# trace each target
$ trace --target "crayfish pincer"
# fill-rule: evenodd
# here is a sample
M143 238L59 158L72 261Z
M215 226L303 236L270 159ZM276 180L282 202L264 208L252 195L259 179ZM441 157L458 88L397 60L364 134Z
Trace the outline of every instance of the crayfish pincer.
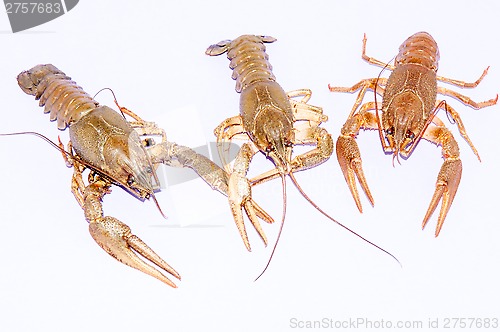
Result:
M121 114L106 106L101 106L70 78L54 66L49 64L37 66L18 75L18 84L24 92L35 97L40 106L45 106L44 113L50 113L50 121L57 121L58 129L63 130L69 126L70 142L66 151L60 142L61 151L68 164L74 167L71 189L75 197L84 211L91 235L102 248L117 260L156 278L171 286L176 287L174 283L160 271L140 258L141 256L176 278L180 279L180 275L139 238L132 234L129 227L115 218L103 215L102 200L113 184L120 186L138 198L144 200L154 196L154 190L158 180L150 158L141 141L139 134L131 124ZM90 172L87 185L83 182L82 173L87 168Z

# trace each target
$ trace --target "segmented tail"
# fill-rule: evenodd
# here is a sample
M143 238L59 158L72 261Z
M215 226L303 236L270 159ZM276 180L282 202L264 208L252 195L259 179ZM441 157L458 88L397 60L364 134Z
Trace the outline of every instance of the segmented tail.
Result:
M20 73L17 78L19 86L26 93L35 96L36 100L39 100L39 106L45 106L44 113L50 113L50 121L57 121L58 129L62 130L66 129L69 125L77 121L97 107L98 103L79 86L68 76L53 65L48 64L46 65L38 65L27 71Z

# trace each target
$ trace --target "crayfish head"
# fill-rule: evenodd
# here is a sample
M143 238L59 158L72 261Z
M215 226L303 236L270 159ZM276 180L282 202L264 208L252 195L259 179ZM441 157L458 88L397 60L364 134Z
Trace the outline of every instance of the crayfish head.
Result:
M128 136L121 135L109 138L107 143L110 147L105 154L106 163L109 167L112 177L116 180L126 189L141 199L147 199L153 192L153 185L152 180L155 176L154 171L148 156L136 132L132 131Z
M291 160L294 137L293 127L291 121L280 111L270 109L262 112L263 121L256 121L255 136L255 142L260 151L261 151L265 154L267 158L270 158L281 174L288 174L291 169Z
M423 105L421 100L413 92L406 92L400 94L393 98L392 102L388 106L386 110L382 113L383 131L394 157L396 157L400 154L406 159L409 155L420 137L425 123Z
M101 172L135 196L143 200L150 197L153 192L152 178L157 179L156 174L153 169L152 164L138 134L122 116L107 106L102 106L95 109L70 126L69 131L72 146L79 158L93 170Z

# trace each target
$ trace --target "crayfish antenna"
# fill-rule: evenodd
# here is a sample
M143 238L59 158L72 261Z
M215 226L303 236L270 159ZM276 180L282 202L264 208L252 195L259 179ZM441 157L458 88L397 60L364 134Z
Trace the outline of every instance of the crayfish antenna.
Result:
M163 218L165 219L169 219L168 218L163 212L157 199L156 198L155 194L153 192L149 195L151 195L151 197L155 203L155 204Z
M140 117L130 110L128 108L120 106L117 100L116 96L114 92L111 88L107 87L100 89L93 97L95 99L96 96L100 93L105 90L109 90L111 93L113 97L115 105L117 106L121 113L124 119L127 116L124 115L128 115L138 122L143 122L143 121Z
M71 153L65 150L61 142L60 137L59 139L59 143L61 144L57 144L47 137L37 132L16 132L14 133L8 133L0 134L0 136L6 136L27 135L32 135L38 137L42 139L48 143L53 147L60 152L65 156L65 160L76 158ZM92 166L88 163L82 160L78 160L79 163L86 167L87 167L91 168ZM68 164L66 166L70 167Z
M315 208L322 214L332 221L359 238L378 249L390 256L402 267L402 265L400 262L393 254L374 243L352 230L335 219L322 210L318 205L314 203L304 191L298 183L295 177L291 171L289 175L292 181L303 197Z
M116 101L116 97L114 92L111 88L107 87L100 89L98 92L97 91L93 97L94 100L98 94L105 90L109 90L113 96L113 97Z
M281 223L278 235L272 251L268 261L265 267L262 272L258 275L254 282L258 280L266 271L270 264L280 239L284 224L286 213L286 205L287 200L286 191L286 182L285 175L283 174L279 174L281 175L282 183L283 200L282 217Z
M379 114L379 111L377 97L377 88L379 85L379 80L382 74L388 67L390 62L394 60L396 58L394 57L388 62L387 62L378 75L377 78L373 92L374 92L375 112L377 123L377 129L379 134L379 138L382 146L385 152L387 146L385 140L382 127L382 123L381 118ZM393 167L394 165L394 159L393 161Z
M401 164L401 163L399 159L399 148L397 148L393 154L392 162L392 166L395 167L395 165L394 160L396 159L400 166Z
M0 136L7 136L26 135L33 135L43 139L59 151L64 153L68 153L65 150L61 149L61 147L57 144L55 143L47 137L39 133L35 132L16 132L14 133L4 133L0 134Z

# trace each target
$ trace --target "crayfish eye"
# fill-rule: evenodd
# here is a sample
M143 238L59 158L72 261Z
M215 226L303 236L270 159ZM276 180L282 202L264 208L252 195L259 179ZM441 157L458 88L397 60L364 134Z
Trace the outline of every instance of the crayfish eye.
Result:
M394 127L391 127L385 130L386 135L393 135L394 133Z
M144 168L144 172L148 174L152 174L153 172L153 168L149 166L148 166Z
M270 153L275 149L270 145L268 145L265 149L265 151L264 151L267 157L269 154Z
M142 141L142 145L147 148L148 147L154 146L155 144L155 142L153 138L147 138Z
M127 181L127 185L130 186L131 186L135 183L135 179L133 175L129 174L131 175L128 175Z
M415 134L410 130L408 130L406 134L406 138L413 139L415 138Z

